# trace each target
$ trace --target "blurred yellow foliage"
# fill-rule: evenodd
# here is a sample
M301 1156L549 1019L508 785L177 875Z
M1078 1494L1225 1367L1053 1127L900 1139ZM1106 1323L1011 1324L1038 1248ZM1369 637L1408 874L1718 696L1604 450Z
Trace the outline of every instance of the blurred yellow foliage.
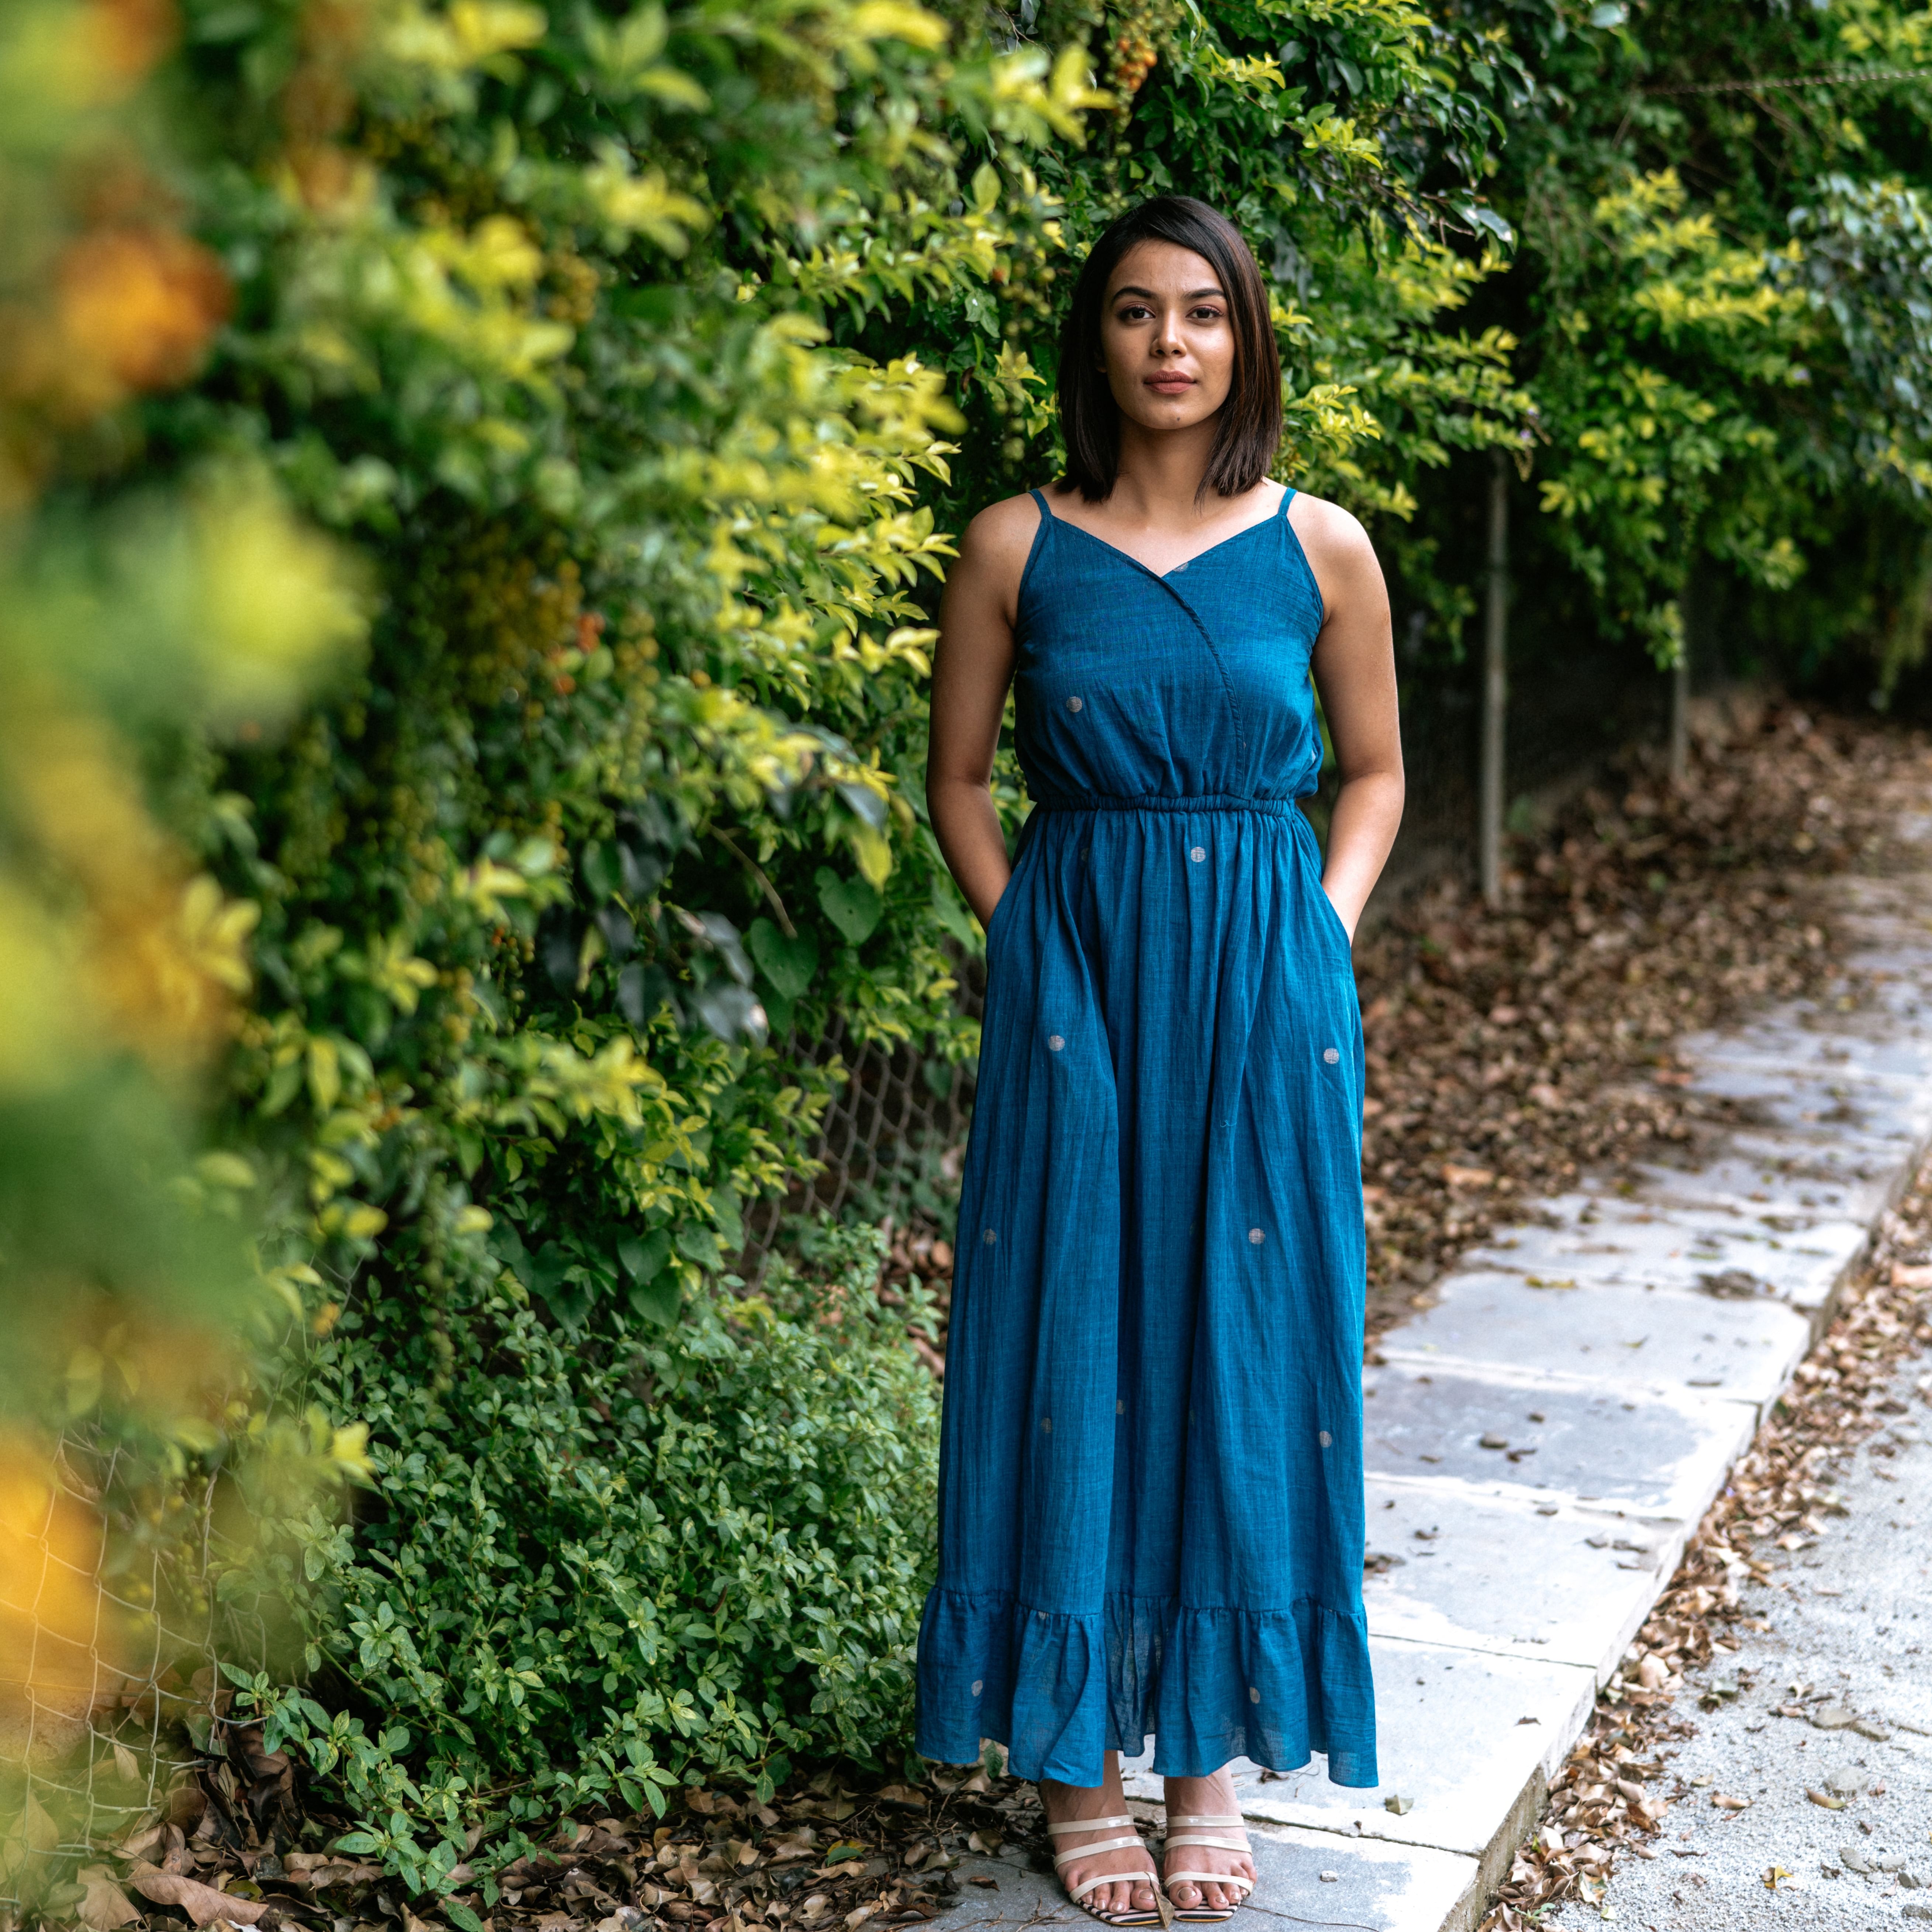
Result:
M361 638L367 600L338 544L295 516L265 464L229 458L116 494L144 437L130 405L198 374L233 305L229 274L214 252L188 233L152 121L124 104L178 32L170 0L24 0L0 19L0 1883L17 1897L22 1861L76 1827L35 1778L52 1772L102 1706L124 1701L138 1642L145 1682L172 1662L164 1610L208 1624L205 1544L185 1537L187 1458L217 1450L261 1407L244 1378L244 1328L279 1302L254 1275L242 1210L256 1184L248 1161L197 1146L199 1083L251 985L255 904L227 895L150 808L147 763L154 737L257 736L286 719L322 669ZM368 1474L364 1440L324 1425L276 1443L286 1484ZM467 286L525 288L535 272L526 238L484 226L462 258ZM339 118L325 62L309 61L302 129L316 154ZM404 955L380 962L385 980L419 986L422 964Z

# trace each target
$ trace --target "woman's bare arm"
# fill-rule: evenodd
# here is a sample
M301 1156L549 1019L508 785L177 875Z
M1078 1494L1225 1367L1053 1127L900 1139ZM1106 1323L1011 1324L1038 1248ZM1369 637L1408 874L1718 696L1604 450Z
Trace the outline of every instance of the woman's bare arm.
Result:
M988 922L1010 874L1010 863L990 790L990 776L1014 659L1014 631L1018 585L1038 524L1039 508L1029 497L1021 496L993 506L972 520L946 584L932 682L926 795L932 825L945 861L982 926Z
M1312 665L1339 769L1340 784L1330 821L1323 885L1351 937L1394 842L1403 808L1405 788L1389 604L1382 573L1366 532L1355 518L1336 505L1298 496L1288 512L1324 596L1326 616L1313 652Z

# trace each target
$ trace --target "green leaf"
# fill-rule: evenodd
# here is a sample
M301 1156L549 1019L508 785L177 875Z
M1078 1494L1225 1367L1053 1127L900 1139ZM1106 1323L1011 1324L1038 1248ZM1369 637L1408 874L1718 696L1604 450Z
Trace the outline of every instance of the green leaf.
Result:
M820 867L814 875L819 902L829 920L851 945L862 944L878 927L884 909L883 896L868 881L858 878L843 880L828 868Z
M640 1286L650 1283L661 1273L671 1252L671 1238L668 1229L661 1228L644 1237L627 1234L620 1238L616 1245L620 1262L634 1282Z
M718 1272L723 1264L717 1234L712 1228L688 1223L677 1232L675 1244L679 1252L708 1272Z
M594 841L585 846L579 866L584 883L596 899L610 899L617 892L623 880L618 847L608 842Z
M682 1292L674 1274L664 1271L648 1282L633 1284L628 1297L632 1308L640 1317L665 1328L676 1324L681 1311Z
M745 938L752 957L772 987L787 1001L795 1000L808 989L818 969L820 954L817 935L806 928L788 938L772 921L762 916L752 922Z
M726 1247L734 1251L743 1246L746 1236L737 1192L727 1183L712 1186L710 1194L710 1204Z

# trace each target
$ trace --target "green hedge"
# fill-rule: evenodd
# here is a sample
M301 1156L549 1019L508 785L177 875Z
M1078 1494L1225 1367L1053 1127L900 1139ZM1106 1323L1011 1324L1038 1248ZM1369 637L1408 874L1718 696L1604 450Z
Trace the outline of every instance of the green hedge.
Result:
M301 1696L267 1694L274 1731L294 1736L371 1821L424 1810L458 1829L485 1792L510 1783L506 1817L527 1820L580 1798L656 1806L678 1776L721 1777L770 1790L800 1754L868 1758L908 1721L911 1646L933 1549L937 1392L906 1342L922 1304L886 1311L874 1292L884 1246L875 1229L820 1228L806 1274L781 1258L753 1296L722 1285L697 1294L681 1322L619 1340L575 1339L544 1319L509 1272L447 1304L446 1349L430 1347L411 1299L372 1292L314 1351L314 1392L372 1424L380 1491L353 1528L314 1511L279 1562L280 1586L315 1635L308 1668L354 1685L368 1726ZM375 1822L355 1844L395 1861L421 1889L454 1861L418 1850L409 1828ZM434 1768L410 1790L394 1769L401 1762Z

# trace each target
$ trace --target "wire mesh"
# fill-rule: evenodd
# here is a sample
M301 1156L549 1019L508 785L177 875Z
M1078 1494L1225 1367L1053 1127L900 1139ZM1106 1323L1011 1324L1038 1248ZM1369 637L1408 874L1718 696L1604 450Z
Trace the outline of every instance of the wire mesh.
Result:
M748 1281L755 1280L790 1224L821 1212L876 1221L899 1213L936 1179L942 1195L957 1180L958 1159L970 1117L974 1082L973 1068L922 1054L916 1046L854 1041L842 1016L836 1016L826 1032L814 1042L788 1042L788 1052L821 1066L840 1056L848 1075L828 1106L807 1161L785 1193L760 1200L746 1215L747 1240L734 1267ZM977 1019L983 1007L983 970L976 961L959 964L958 1007L964 1017Z
M178 1490L163 1502L156 1466L92 1425L70 1427L49 1452L15 1437L0 1450L0 1480L7 1490L0 1532L0 1812L8 1827L0 1842L0 1922L14 1923L27 1908L46 1912L50 1887L89 1849L122 1838L165 1805L170 1791L192 1777L224 1700L217 1668L216 1604L209 1564L216 1498L212 1481L195 1499Z

